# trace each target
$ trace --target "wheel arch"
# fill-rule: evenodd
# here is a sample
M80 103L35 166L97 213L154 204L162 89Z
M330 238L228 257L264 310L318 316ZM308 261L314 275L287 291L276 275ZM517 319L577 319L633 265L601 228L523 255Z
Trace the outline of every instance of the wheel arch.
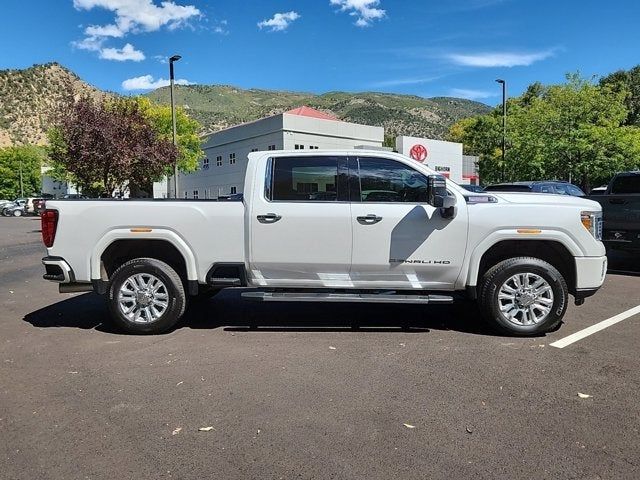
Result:
M475 298L475 291L479 281L490 268L500 262L509 258L520 257L533 257L547 262L556 268L564 278L570 293L575 295L576 287L576 269L574 255L564 243L555 239L504 239L494 243L480 254L476 255L475 261L469 271L469 276L467 280L467 288L471 296Z
M195 257L187 243L174 232L148 229L152 232L144 232L133 238L131 229L111 231L101 239L95 247L91 256L91 281L106 281L118 266L131 259L140 257L153 258L163 261L173 267L184 281L190 285L198 282L198 275Z

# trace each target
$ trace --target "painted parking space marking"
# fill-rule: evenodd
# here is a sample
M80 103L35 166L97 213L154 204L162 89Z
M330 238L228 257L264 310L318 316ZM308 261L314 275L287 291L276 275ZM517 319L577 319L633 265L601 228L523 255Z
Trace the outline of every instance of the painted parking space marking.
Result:
M559 340L550 344L550 346L558 348L563 348L602 330L622 321L635 315L640 313L640 305L632 308L615 316L579 331Z

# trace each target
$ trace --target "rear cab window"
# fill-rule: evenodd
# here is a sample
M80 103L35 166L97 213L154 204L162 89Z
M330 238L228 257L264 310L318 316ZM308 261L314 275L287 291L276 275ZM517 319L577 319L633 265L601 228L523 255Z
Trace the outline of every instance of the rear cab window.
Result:
M615 178L612 184L611 190L611 194L640 194L640 174L635 175L622 175Z
M326 156L301 156L297 157L276 157L269 160L267 171L267 178L265 186L265 197L270 201L303 202L328 202L343 201L347 199L348 189L347 180L346 157Z

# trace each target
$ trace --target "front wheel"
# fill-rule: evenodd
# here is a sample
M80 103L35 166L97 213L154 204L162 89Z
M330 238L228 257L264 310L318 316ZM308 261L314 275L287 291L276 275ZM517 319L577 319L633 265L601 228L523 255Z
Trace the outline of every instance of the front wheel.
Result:
M145 334L161 333L173 327L183 314L186 306L186 296L181 278L171 266L159 260L150 258L137 258L127 262L118 268L112 276L108 292L108 305L113 321L122 329L130 333Z
M13 216L15 217L19 217L23 215L23 211L19 209L13 211Z
M487 271L483 277L480 286L478 302L484 318L500 332L517 336L530 336L542 334L556 329L561 322L568 304L568 289L565 280L558 270L550 264L540 259L529 257L518 257L502 261Z

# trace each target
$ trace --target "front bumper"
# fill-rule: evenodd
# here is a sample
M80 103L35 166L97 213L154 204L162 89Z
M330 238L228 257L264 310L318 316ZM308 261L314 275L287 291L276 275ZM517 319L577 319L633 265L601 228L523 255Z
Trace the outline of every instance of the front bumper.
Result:
M73 270L65 260L62 257L49 256L42 258L42 262L45 267L45 274L43 275L43 279L58 283L75 283L75 276Z
M584 291L582 292L592 291L594 293L603 284L607 270L607 256L602 256L600 257L575 257L576 275L576 292Z

